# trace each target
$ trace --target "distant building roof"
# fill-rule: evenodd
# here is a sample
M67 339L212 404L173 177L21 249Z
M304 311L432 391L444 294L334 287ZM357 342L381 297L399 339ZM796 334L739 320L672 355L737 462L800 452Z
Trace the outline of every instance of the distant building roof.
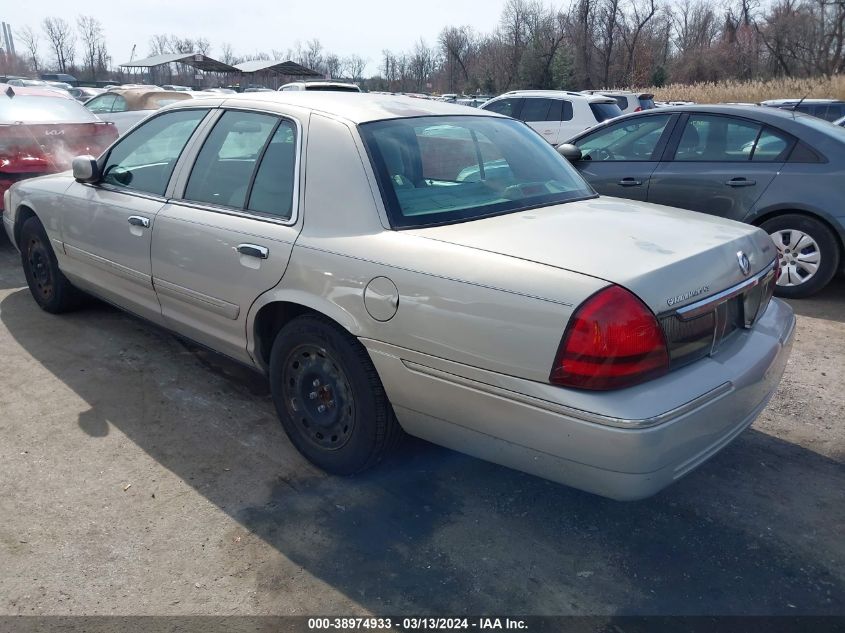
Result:
M310 69L292 61L264 60L253 60L234 65L236 69L244 73L271 72L282 75L290 76L313 77L323 77L322 73Z
M142 59L128 62L119 65L122 67L133 68L147 68L164 65L172 63L183 63L194 67L201 71L214 72L238 72L239 69L228 64L221 62L199 53L177 53L173 54L167 54L157 55Z

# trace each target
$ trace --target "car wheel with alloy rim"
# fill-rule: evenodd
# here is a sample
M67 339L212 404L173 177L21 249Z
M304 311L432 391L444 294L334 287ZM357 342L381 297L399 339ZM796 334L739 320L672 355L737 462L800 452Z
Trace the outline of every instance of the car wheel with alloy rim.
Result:
M839 245L833 232L822 222L810 216L798 214L787 214L764 222L759 226L770 235L780 255L779 263L780 272L775 291L776 296L788 298L804 298L816 293L828 284L838 269L840 257Z

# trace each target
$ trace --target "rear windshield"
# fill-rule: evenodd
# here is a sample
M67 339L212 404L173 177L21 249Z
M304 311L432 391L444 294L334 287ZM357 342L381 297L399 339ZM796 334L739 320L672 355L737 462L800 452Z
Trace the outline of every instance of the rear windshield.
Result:
M616 103L590 103L590 107L597 121L600 122L622 115L622 111Z
M360 92L359 88L352 86L343 86L321 85L316 85L314 86L306 86L306 89L310 91L330 91L353 92Z
M72 122L77 123L98 121L97 117L73 98L27 95L16 95L10 98L4 94L0 94L0 123L13 123L17 122L32 123Z
M505 118L470 116L445 116L397 119L361 124L360 130L373 165L393 228L406 228L446 224L555 204L595 196L594 192L571 165L541 137L521 122Z

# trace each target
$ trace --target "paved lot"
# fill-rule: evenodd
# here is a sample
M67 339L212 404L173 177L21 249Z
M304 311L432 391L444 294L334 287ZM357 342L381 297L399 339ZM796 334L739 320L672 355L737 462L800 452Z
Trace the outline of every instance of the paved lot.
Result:
M605 500L420 442L410 440L393 460L370 475L350 480L329 478L306 463L291 447L277 422L262 378L99 303L71 316L53 317L38 310L25 288L16 255L3 237L0 259L0 614L349 614L353 613L698 614L845 614L845 361L845 283L841 280L816 299L794 304L800 314L796 346L780 391L754 427L708 464L653 499L627 504Z

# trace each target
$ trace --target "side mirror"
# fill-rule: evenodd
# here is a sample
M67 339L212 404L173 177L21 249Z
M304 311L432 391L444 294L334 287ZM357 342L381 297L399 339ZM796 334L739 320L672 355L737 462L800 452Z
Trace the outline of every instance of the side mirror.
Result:
M99 178L99 168L96 160L93 156L87 155L83 155L74 158L72 162L72 171L74 179L78 182L85 183L96 182Z
M582 158L582 152L575 144L566 143L558 146L556 149L559 154L571 162L576 162Z

